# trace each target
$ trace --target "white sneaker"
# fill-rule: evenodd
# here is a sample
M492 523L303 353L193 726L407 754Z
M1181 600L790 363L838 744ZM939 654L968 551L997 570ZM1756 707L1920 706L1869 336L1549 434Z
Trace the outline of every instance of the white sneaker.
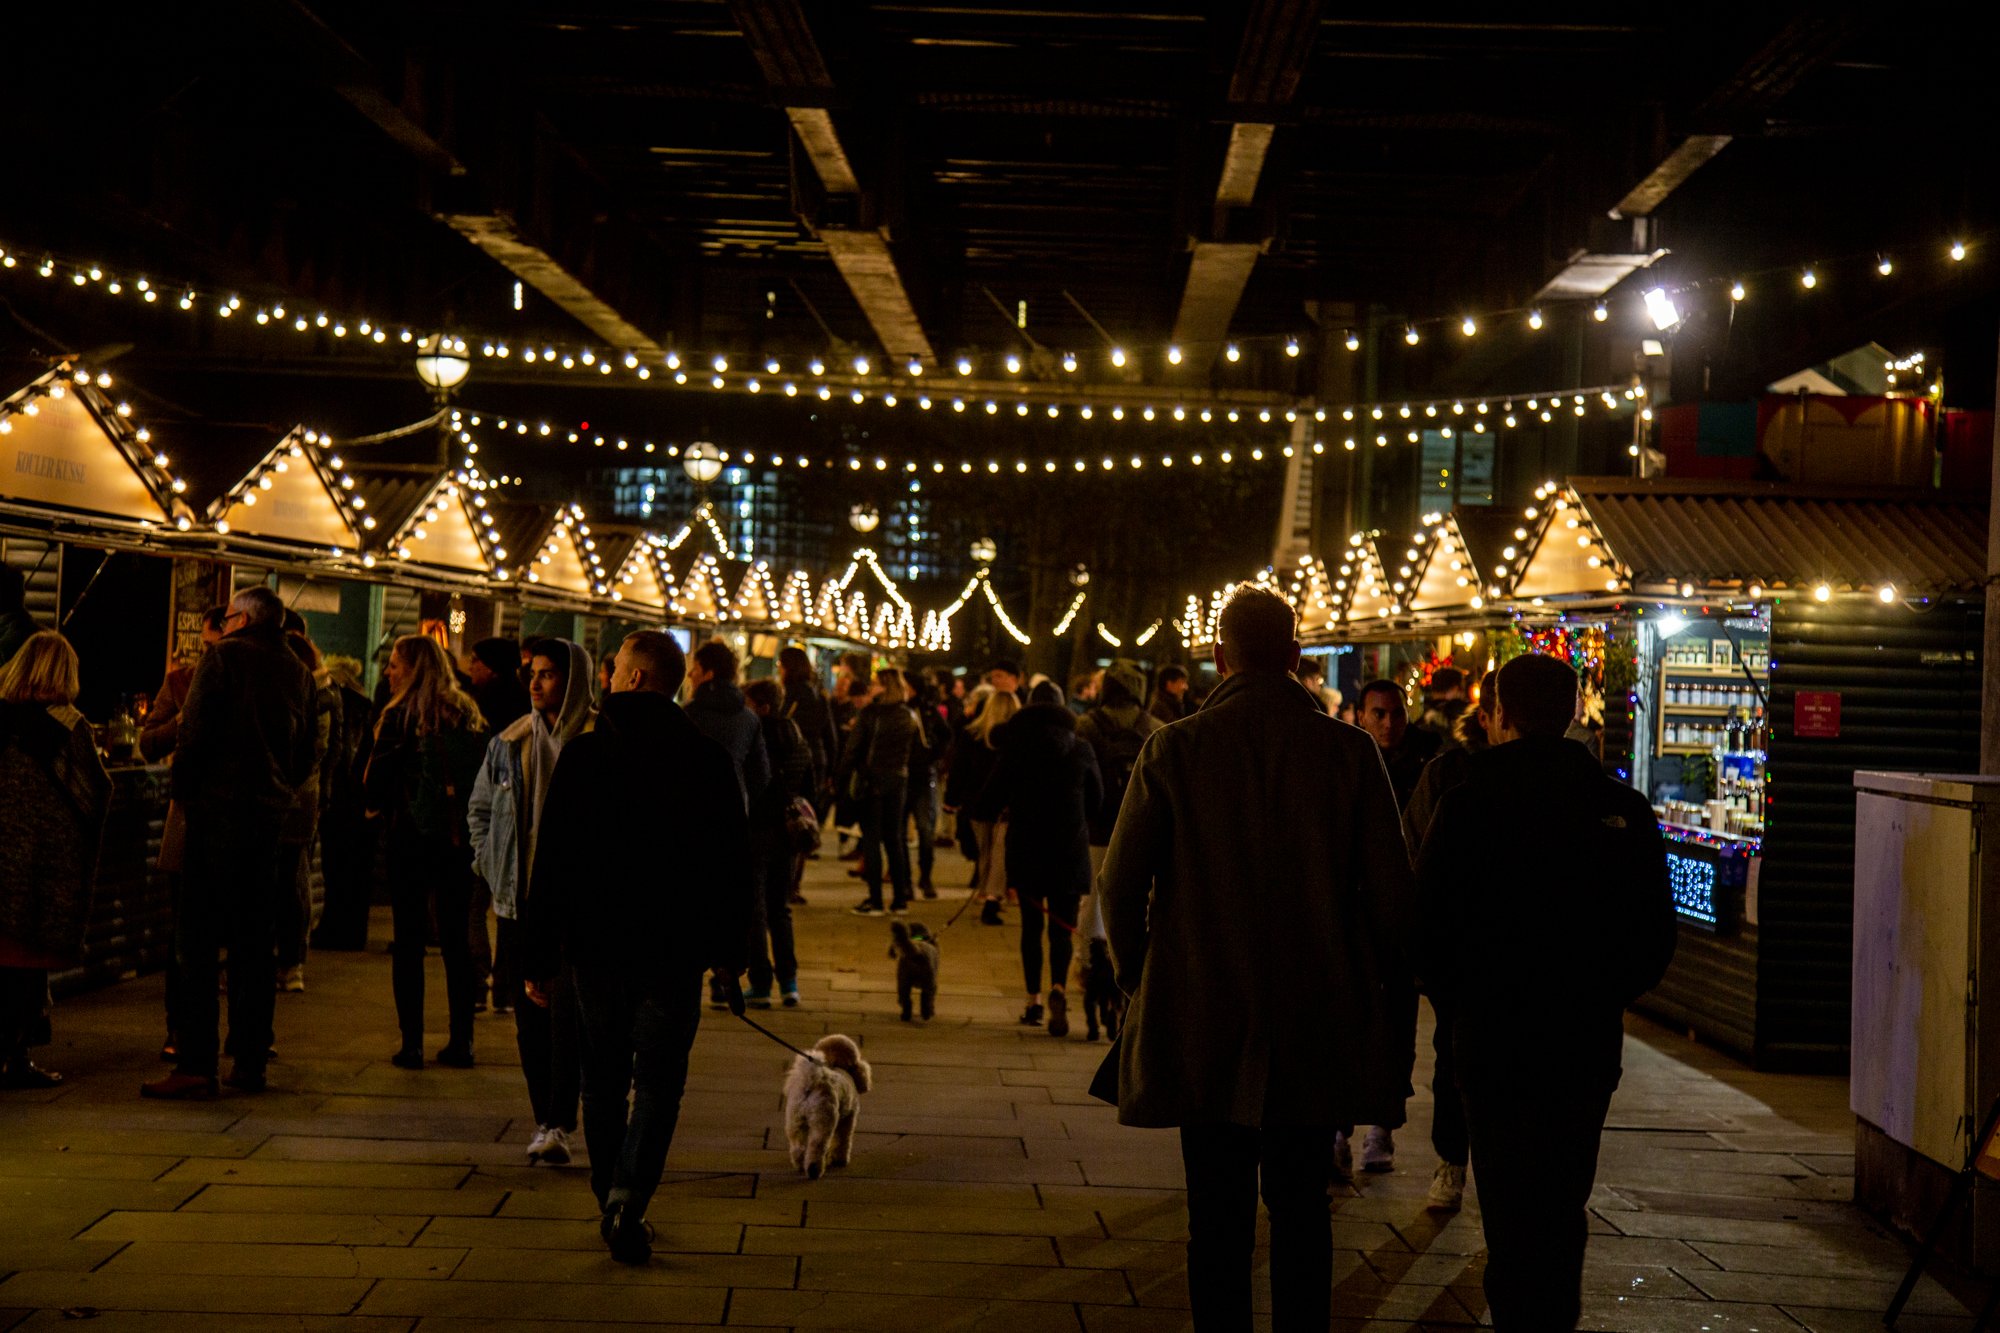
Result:
M526 1155L531 1163L538 1162L547 1145L548 1129L539 1126L536 1132L526 1149Z
M1348 1134L1336 1131L1334 1139L1334 1154L1333 1177L1334 1183L1347 1183L1351 1181L1353 1172L1352 1150Z
M1361 1166L1364 1171L1372 1173L1384 1173L1393 1171L1395 1147L1391 1131L1379 1126L1370 1126L1364 1137L1361 1154Z
M1426 1205L1428 1210L1440 1212L1453 1212L1460 1209L1466 1180L1466 1166L1440 1162L1435 1171L1428 1193Z
M544 1164L555 1165L569 1164L571 1157L566 1131L559 1127L546 1127L542 1132L542 1146L539 1160Z
M306 989L302 964L279 970L277 981L277 990L288 993L303 993Z

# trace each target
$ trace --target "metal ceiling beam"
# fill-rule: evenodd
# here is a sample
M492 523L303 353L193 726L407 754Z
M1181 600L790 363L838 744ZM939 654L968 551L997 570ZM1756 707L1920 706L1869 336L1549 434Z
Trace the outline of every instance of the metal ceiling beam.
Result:
M664 355L665 349L584 283L545 250L523 238L511 219L494 214L442 214L443 221L523 282L532 287L597 336L616 348Z
M1220 349L1265 243L1232 238L1231 213L1251 208L1276 128L1264 117L1292 102L1312 53L1321 0L1255 0L1247 18L1228 88L1227 102L1235 118L1216 190L1212 220L1206 234L1193 240L1189 269L1172 334L1174 345L1196 350L1190 362L1205 367Z
M833 77L799 0L730 0L730 10L764 75L772 96L781 104L831 206L816 217L801 212L801 220L824 245L887 355L898 361L913 358L932 364L937 357L899 272L885 227L826 221L827 211L843 218L866 219L874 215L854 162L836 127L831 110L839 95Z

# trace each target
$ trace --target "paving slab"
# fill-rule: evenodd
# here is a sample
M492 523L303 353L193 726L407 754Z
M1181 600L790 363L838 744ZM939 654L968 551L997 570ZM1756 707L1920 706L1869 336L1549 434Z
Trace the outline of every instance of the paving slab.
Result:
M704 1010L668 1174L652 1206L655 1258L637 1269L611 1263L598 1236L581 1134L572 1167L530 1166L523 1151L534 1128L513 1056L512 1019L489 1013L476 1022L477 1069L398 1071L382 912L369 953L316 955L306 993L280 1003L273 1093L181 1106L141 1102L135 1087L158 1070L160 980L147 976L64 1003L53 1063L73 1076L56 1092L0 1098L0 1330L89 1323L103 1331L160 1333L547 1333L653 1327L1127 1331L1186 1328L1184 1183L1176 1134L1125 1128L1085 1091L1106 1047L1021 1027L1015 933L967 926L946 939L947 987L937 1022L904 1026L897 1017L884 923L848 916L853 890L830 857L813 864L798 921L804 1006L758 1016L795 1043L842 1031L859 1041L875 1069L851 1166L808 1182L785 1159L781 1086L788 1057L722 1012ZM1853 1136L1844 1080L1759 1074L1635 1018L1591 1200L1585 1329L1858 1333L1907 1259L1906 1243L1852 1207ZM1430 1097L1421 1092L1399 1134L1396 1170L1334 1189L1335 1329L1342 1333L1475 1328L1485 1313L1477 1173L1459 1215L1428 1213ZM1904 1330L1959 1333L1985 1288L1951 1273L1924 1284ZM1269 1328L1267 1236L1259 1224L1254 1328ZM1428 1012L1414 1082L1429 1086ZM955 904L950 895L916 914L939 925Z

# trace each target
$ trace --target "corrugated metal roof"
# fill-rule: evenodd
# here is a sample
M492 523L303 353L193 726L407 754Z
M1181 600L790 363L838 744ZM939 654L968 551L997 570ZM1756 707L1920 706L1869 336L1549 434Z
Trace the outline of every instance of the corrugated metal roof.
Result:
M1858 588L1888 583L1907 591L1923 592L1971 589L1983 584L1986 558L1987 508L1981 503L1919 495L1804 492L1789 488L1614 482L1577 479L1570 485L1634 587L1671 582L1797 584L1821 581Z

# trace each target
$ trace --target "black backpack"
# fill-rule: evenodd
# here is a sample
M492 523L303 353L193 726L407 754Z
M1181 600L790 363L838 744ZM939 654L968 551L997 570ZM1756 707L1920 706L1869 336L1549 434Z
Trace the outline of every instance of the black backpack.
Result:
M1115 821L1133 770L1145 742L1145 737L1135 728L1120 727L1102 708L1091 713L1100 743L1100 763L1105 795L1102 817L1106 832Z

